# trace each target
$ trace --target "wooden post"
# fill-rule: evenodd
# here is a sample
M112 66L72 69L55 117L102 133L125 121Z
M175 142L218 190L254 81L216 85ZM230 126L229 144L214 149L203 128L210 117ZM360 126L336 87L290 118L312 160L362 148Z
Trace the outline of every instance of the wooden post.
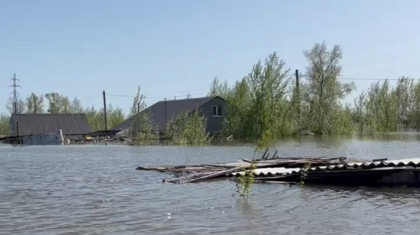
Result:
M45 137L44 133L45 135L44 127L42 127L42 131L43 129L42 134L43 145L45 145Z
M18 137L18 141L20 145L21 144L21 140L19 136L19 125L17 121L16 123L16 136Z
M300 96L300 87L299 76L299 72L296 68L295 72L296 82L296 99L295 101L297 106L298 116L298 128L300 129L301 114L301 110L300 103L301 105Z
M164 107L165 111L164 109L165 121L165 126L166 128L167 120L167 109L166 104L167 106L166 101L166 97L164 100Z
M278 158L276 156L278 151L276 150L272 158L275 159L273 158Z
M266 159L266 157L265 157L268 151L268 149L267 147L264 153L261 158L262 159Z
M109 129L107 127L107 118L106 103L106 94L104 90L103 92L103 96L104 110L104 114L105 130Z

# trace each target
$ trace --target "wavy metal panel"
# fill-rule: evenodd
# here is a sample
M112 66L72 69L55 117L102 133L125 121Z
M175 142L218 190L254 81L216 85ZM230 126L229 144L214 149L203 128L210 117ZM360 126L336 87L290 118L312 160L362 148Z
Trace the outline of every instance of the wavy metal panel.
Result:
M343 164L313 167L308 169L308 173L309 172L330 171L351 169L355 170L360 169L373 169L383 167L403 167L410 166L415 167L420 166L420 158L411 158L409 159L392 160L377 162L363 162ZM265 176L286 175L300 172L302 168L290 168L278 167L276 168L267 168L255 169L254 171L257 176ZM230 175L233 176L239 176L245 172L237 172Z

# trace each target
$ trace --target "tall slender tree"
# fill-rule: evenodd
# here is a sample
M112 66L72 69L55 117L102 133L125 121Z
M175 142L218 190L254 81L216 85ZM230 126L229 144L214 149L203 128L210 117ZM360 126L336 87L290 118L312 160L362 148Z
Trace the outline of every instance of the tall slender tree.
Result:
M246 77L250 88L251 100L252 98L251 108L253 111L250 115L255 124L251 130L251 135L255 135L254 137L260 138L263 133L268 133L268 135L276 135L276 129L281 129L281 123L278 122L280 117L283 115L285 110L283 108L286 102L286 97L287 87L290 80L289 71L291 70L285 68L285 62L279 59L275 51L266 58L264 65L260 61L254 65L251 73Z
M214 97L215 96L219 96L223 98L227 98L229 91L228 83L226 80L222 83L218 78L219 77L215 77L210 87L210 92L209 90L208 96Z
M80 100L76 97L77 98L74 98L70 106L71 113L81 113L83 112L83 108Z
M339 63L342 58L342 51L339 45L335 45L331 51L327 50L325 42L321 43L317 43L311 50L303 52L309 63L306 69L306 101L309 105L310 111L309 115L313 122L311 124L311 128L315 133L324 134L333 132L333 127L331 124L334 118L333 113L333 109L340 108L342 99L355 89L354 83L343 83L338 80L341 73L341 66Z
M0 113L0 136L4 136L9 134L9 127L10 115L8 115L4 113Z
M48 101L48 112L52 114L58 114L62 112L62 98L59 93L53 92L51 93L45 94L45 97Z
M38 96L34 93L31 93L31 95L27 97L26 102L27 109L27 113L34 114L44 113L43 95Z

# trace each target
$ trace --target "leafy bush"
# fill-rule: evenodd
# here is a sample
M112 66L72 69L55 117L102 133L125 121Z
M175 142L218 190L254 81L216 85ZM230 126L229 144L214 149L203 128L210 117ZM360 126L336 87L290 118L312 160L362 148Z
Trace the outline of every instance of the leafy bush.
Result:
M165 132L165 137L172 139L173 143L178 144L191 144L195 145L207 143L210 141L208 133L206 131L206 119L200 112L198 108L193 111L194 112L183 111L176 116L174 116L168 121Z

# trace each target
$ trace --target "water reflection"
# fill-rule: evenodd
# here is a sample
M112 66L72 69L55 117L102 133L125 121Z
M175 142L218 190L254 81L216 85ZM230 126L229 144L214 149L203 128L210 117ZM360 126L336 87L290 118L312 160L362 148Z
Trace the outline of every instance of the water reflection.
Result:
M327 193L328 194L334 194L338 198L344 199L345 198L350 198L353 200L375 200L384 202L396 205L409 204L413 203L415 201L417 206L418 199L420 195L420 191L418 188L400 187L367 187L361 186L361 187L326 185L304 185L302 192L302 199L309 199L308 195Z

